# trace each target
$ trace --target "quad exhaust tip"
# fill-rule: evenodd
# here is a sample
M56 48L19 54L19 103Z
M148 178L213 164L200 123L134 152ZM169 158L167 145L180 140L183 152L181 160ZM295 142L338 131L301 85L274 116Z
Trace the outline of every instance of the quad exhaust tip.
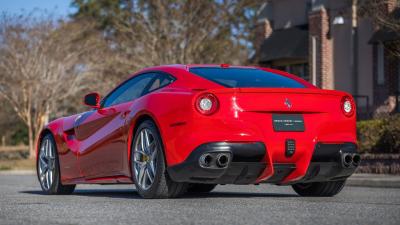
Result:
M350 167L352 165L356 167L360 164L361 158L359 154L355 153L344 153L342 156L342 162L344 167Z
M213 156L212 158L211 154L204 154L200 157L199 162L200 166L205 167L210 167L213 160Z
M202 167L207 168L214 167L221 168L225 168L228 166L230 159L230 154L228 153L220 153L216 155L214 154L206 153L202 155L201 155L199 159L199 165Z
M223 153L219 154L218 153L216 163L219 168L223 168L227 167L229 160L229 154Z
M358 166L360 164L361 158L359 154L354 154L352 159L353 163L354 166Z
M352 162L352 158L351 154L344 154L343 157L343 163L345 167L349 167L350 166Z

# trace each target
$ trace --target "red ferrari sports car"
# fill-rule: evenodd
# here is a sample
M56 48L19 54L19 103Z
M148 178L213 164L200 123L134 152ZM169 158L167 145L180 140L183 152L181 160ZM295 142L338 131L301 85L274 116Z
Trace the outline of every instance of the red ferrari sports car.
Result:
M68 194L74 191L76 184L109 184L134 183L137 191L143 198L158 198L177 197L186 192L209 192L218 184L250 184L269 183L283 185L291 185L298 194L304 196L332 196L340 192L346 181L360 163L360 156L357 152L355 103L352 97L345 92L320 89L294 75L277 70L255 67L221 65L171 65L148 68L137 73L119 85L102 99L96 92L85 96L84 103L93 109L87 112L54 120L47 125L40 134L37 147L37 174L43 192L50 194Z

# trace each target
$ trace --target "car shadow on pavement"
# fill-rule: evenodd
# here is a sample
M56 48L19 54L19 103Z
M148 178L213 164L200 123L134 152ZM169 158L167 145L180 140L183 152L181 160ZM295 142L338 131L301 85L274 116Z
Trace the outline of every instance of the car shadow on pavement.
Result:
M255 197L253 198L259 197L257 198L264 197L275 198L294 197L298 197L298 195L294 194L273 193L262 193L242 192L229 192L213 191L215 192L205 193L188 193L181 197L184 198L248 198Z
M299 197L295 194L268 193L264 193L240 192L227 192L215 191L208 193L188 193L179 198L182 199L205 198L260 198L262 197L271 198ZM132 189L79 189L74 191L73 195L79 196L96 197L121 198L134 199L142 199L139 195L136 190ZM36 190L34 191L21 191L20 193L30 194L35 195L46 195L42 191Z
M138 194L134 189L78 189L80 190L75 190L72 194L68 195L64 195L67 196L71 196L69 195L76 196L99 197L122 198L126 198L139 199L141 198ZM20 193L36 195L50 196L46 194L39 190L33 190L31 191L21 191Z

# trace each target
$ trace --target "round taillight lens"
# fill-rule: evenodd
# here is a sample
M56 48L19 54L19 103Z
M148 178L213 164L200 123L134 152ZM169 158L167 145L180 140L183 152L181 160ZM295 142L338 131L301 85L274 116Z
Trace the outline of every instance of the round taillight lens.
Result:
M355 110L355 106L354 101L349 97L347 96L342 98L341 105L342 112L347 116L349 116L349 117L353 115Z
M216 96L210 93L204 93L206 94L202 94L197 97L195 105L197 111L204 115L210 115L214 113L218 110L219 104L218 100Z

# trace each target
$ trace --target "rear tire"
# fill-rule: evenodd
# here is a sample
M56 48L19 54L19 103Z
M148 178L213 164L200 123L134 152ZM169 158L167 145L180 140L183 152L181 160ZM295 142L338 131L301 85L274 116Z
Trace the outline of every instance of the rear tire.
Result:
M208 193L212 191L217 185L218 184L206 184L194 183L190 183L187 191L190 193Z
M132 145L131 156L131 173L138 193L141 197L154 199L161 198L175 198L185 194L188 186L187 183L174 182L169 176L167 172L163 146L161 137L155 124L151 120L146 120L140 124L135 134ZM140 142L142 138L146 140L150 139L149 144L142 149ZM146 175L139 176L141 167L145 167L146 172L141 172ZM145 135L151 135L151 137L146 139ZM155 172L154 177L151 171ZM139 181L141 176L142 178L140 183ZM150 163L153 167L151 170ZM152 164L151 160L155 160Z
M292 185L292 187L296 193L300 195L301 196L314 196L329 197L333 196L337 194L342 190L345 185L346 180L342 180L338 181L319 182L311 183L301 183Z
M76 185L63 185L61 182L61 178L58 153L56 144L52 135L47 133L41 140L41 144L39 149L36 166L37 166L37 176L42 189L45 194L54 195L65 195L73 193L75 189Z

